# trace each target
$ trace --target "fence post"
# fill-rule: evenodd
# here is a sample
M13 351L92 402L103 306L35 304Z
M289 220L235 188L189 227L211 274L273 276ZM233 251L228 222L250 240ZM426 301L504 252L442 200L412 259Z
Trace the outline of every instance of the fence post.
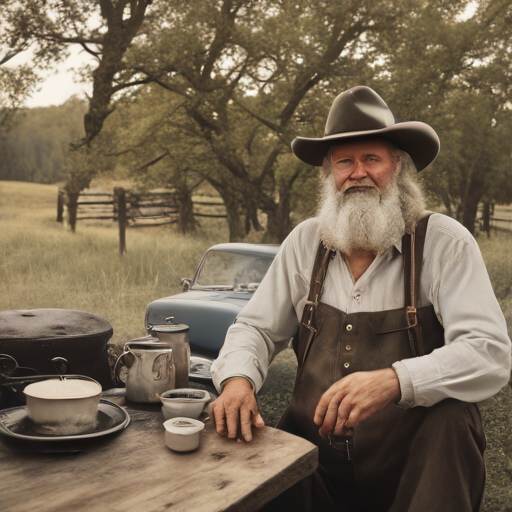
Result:
M119 256L122 257L126 252L126 226L127 222L126 205L126 197L124 188L120 187L114 187L114 202L117 207L117 214L119 226Z
M64 202L64 191L60 188L58 189L57 206L57 222L63 222Z
M71 230L74 234L76 228L77 214L77 210L78 206L77 204L80 193L78 192L71 192L65 191L63 195L64 209L66 213L66 219L65 226ZM64 219L64 213L63 216Z
M483 230L486 234L489 239L491 235L490 223L491 213L491 206L489 202L485 201L483 205Z

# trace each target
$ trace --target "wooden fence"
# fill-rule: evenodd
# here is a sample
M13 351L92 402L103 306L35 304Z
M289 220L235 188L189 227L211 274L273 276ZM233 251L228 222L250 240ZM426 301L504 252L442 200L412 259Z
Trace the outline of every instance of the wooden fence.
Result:
M485 231L489 237L491 230L510 232L512 231L512 205L490 205L488 213L488 222L486 225L484 210L481 206L478 211L477 221L479 222L481 231Z
M72 231L75 231L77 220L111 220L119 223L119 253L121 257L126 251L126 228L160 226L178 223L180 213L179 202L176 192L172 191L139 193L115 186L113 193L81 193L77 196L71 197L62 189L58 190L57 211L57 222L68 222ZM195 217L226 218L225 207L223 202L211 200L212 201L193 201L192 215Z

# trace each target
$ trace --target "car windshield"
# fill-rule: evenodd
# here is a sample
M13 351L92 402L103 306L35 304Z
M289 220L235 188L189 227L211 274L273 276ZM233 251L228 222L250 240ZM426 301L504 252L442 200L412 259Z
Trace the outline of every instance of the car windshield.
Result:
M261 282L269 267L273 260L273 256L266 256L216 251L212 251L207 254L206 259L194 283L194 288L204 288L221 289L239 291L254 291Z

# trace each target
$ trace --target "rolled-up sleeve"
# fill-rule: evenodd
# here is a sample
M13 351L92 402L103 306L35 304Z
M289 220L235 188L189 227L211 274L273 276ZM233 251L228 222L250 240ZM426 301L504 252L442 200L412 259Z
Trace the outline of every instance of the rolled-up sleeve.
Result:
M298 330L298 316L296 305L303 302L303 296L307 294L307 283L303 276L303 269L297 258L297 246L302 230L299 225L285 240L258 289L247 305L238 316L235 323L228 330L225 342L217 359L212 366L212 381L220 392L222 382L235 375L248 377L254 384L256 393L260 389L266 377L270 363L279 352L287 347L290 340Z
M428 295L445 330L445 345L428 355L400 361L394 365L401 382L402 392L401 406L430 406L446 398L454 398L469 402L481 401L496 394L509 380L511 367L511 343L507 333L506 323L495 296L478 245L472 236L452 219L440 218L440 225L429 226L431 239L429 244L432 249L424 262L423 279L430 283Z

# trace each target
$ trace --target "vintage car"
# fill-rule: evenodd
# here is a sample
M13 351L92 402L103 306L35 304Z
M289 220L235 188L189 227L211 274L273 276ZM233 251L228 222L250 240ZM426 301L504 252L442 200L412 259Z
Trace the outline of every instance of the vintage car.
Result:
M151 326L165 324L167 318L173 317L172 322L190 326L188 336L193 356L199 356L195 359L196 363L200 358L215 359L224 342L227 329L252 296L266 273L279 249L280 245L264 245L240 243L226 243L213 246L205 254L198 266L193 279L182 278L183 288L182 293L151 302L147 307L145 318L146 329L149 334Z

